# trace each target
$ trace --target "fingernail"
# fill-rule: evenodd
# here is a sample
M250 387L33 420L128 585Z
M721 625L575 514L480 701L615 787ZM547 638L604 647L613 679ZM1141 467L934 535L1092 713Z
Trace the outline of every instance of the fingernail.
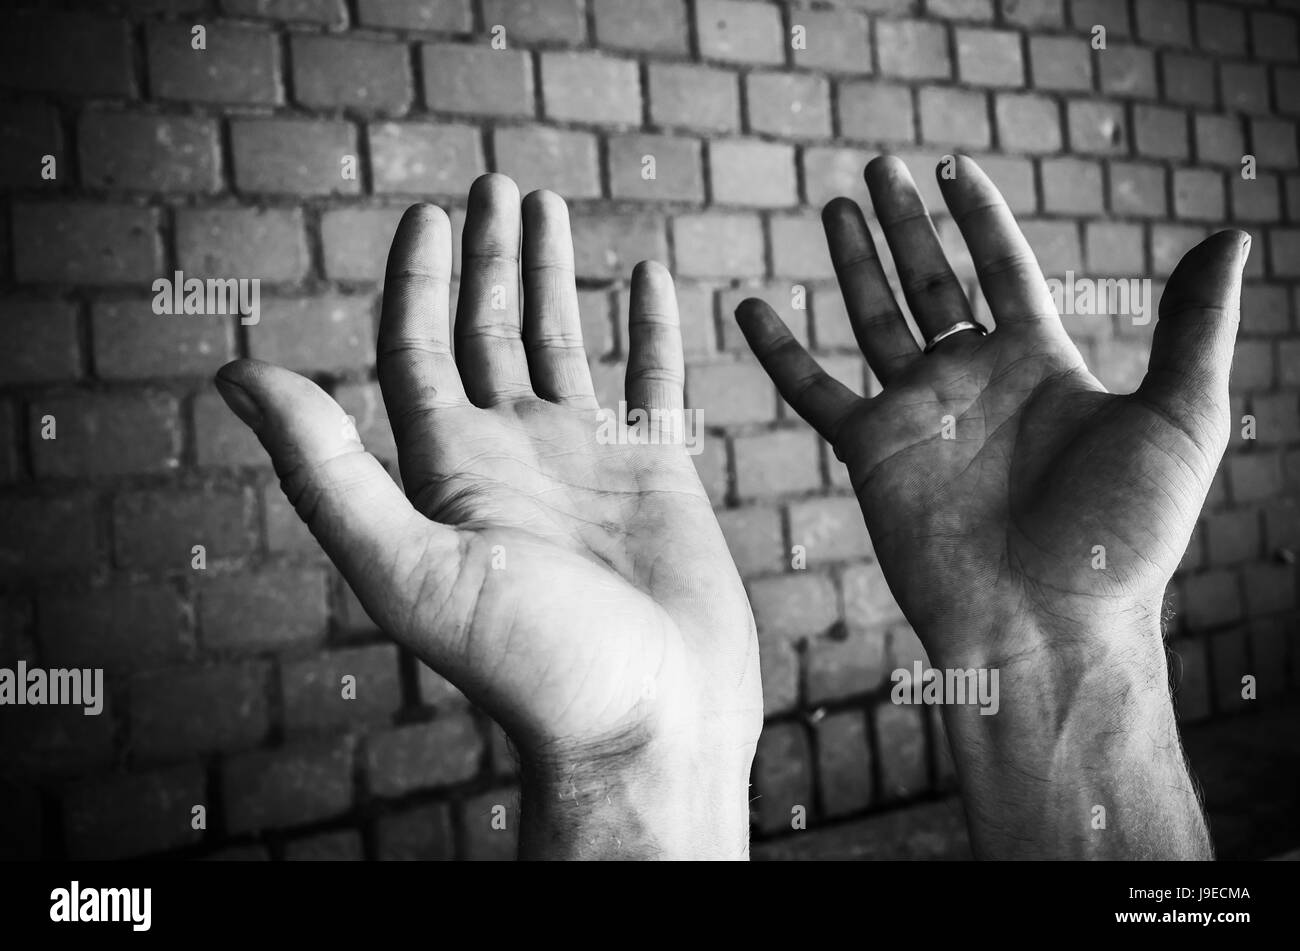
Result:
M215 379L216 387L228 406L247 426L256 431L261 425L263 421L261 410L245 388L218 375Z

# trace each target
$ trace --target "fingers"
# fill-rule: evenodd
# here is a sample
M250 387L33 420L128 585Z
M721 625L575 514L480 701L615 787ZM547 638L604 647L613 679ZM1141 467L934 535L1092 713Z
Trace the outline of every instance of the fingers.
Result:
M1159 306L1159 318L1154 332L1149 369L1136 395L1194 436L1222 431L1227 418L1229 372L1238 324L1241 276L1249 251L1250 237L1242 231L1225 230L1211 236L1184 255L1168 281Z
M455 356L468 398L482 408L533 395L521 334L519 300L520 202L517 188L509 177L490 173L475 180L468 196L462 247L462 271L455 329Z
M434 555L456 560L459 546L455 532L421 517L379 462L363 448L351 420L335 402L311 381L282 368L252 360L240 360L222 367L216 378L218 390L234 412L252 428L270 456L285 493L329 557L341 571L372 617L389 631L397 631L411 614L410 592L402 590L413 566L394 564L395 551L432 549ZM421 544L402 546L401 540L419 536Z
M905 297L922 335L927 339L959 322L973 320L963 288L949 265L934 227L905 164L898 158L883 156L872 160L866 167L865 177L877 218L880 222L897 268Z
M903 370L920 352L889 285L861 210L855 202L846 198L835 198L822 211L822 219L833 264L856 339L872 370L882 385Z
M574 271L574 257L567 207L560 195L547 191L534 191L523 200L523 257L522 266L524 290L523 339L533 390L542 398L570 405L597 408L597 403L582 338Z
M406 447L421 436L426 410L465 403L467 399L451 350L449 302L452 239L449 218L438 206L419 204L407 209L396 230L387 263L377 353L378 378L401 457L407 457Z
M761 300L750 298L741 302L736 313L737 321L749 345L787 403L825 439L833 445L841 424L860 400L856 394L826 373L797 341L774 311Z
M673 281L667 269L656 262L642 261L634 268L631 281L629 327L629 351L625 382L625 394L629 409L683 409L684 361L679 319Z
M998 189L974 161L965 156L957 156L954 177L938 176L941 191L970 251L986 299L998 326L1043 321L1059 326L1059 317L1035 256Z

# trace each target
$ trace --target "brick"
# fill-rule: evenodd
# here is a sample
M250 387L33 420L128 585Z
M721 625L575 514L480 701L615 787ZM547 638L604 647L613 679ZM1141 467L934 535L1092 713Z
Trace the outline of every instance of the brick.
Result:
M794 835L755 845L751 856L758 861L827 860L970 860L971 856L963 811L957 799L886 811L867 818Z
M270 727L267 693L270 666L261 662L238 666L168 669L138 674L130 682L130 733L132 753L145 760L172 758L191 753L229 752L255 747L265 739Z
M390 861L438 861L454 859L454 841L449 808L446 803L433 803L428 805L378 817L375 824L375 838L377 859Z
M1228 4L1197 2L1194 7L1197 43L1199 47L1210 52L1229 55L1244 55L1246 51L1246 25L1244 12Z
M325 274L333 279L353 281L380 282L383 276L391 242L404 210L400 207L387 208L341 208L322 213L320 226Z
M122 19L47 11L11 11L0 41L0 87L101 98L110 97L133 98L135 93L129 25Z
M471 182L487 169L477 128L465 125L404 122L371 124L368 131L375 192L380 194L435 195L459 195L465 192Z
M929 14L934 16L964 20L992 20L994 15L993 0L928 0L926 9Z
M989 155L978 157L980 166L986 174L996 185L1014 214L1032 213L1038 210L1033 163L1030 159Z
M1259 442L1264 445L1275 445L1300 441L1300 408L1297 404L1297 394L1292 391L1256 396L1252 399L1252 408L1259 421Z
M336 370L373 365L375 332L373 316L374 302L370 295L320 298L263 300L260 323L248 328L250 356L297 370Z
M290 39L294 96L297 102L308 107L331 108L348 108L389 113L405 113L413 98L407 45L397 42L296 33ZM339 68L345 62L346 69Z
M511 49L494 49L490 46L457 44L425 44L420 48L425 102L429 109L440 112L479 115L532 117L535 112L531 56L527 52Z
M1272 70L1274 81L1276 107L1278 112L1290 115L1300 114L1300 68L1275 66Z
M161 316L153 313L149 300L95 302L92 308L94 366L101 379L134 379L204 375L214 372L233 357L229 322L218 317Z
M1191 15L1190 4L1183 2L1177 3L1138 3L1134 5L1138 35L1144 43L1178 46L1191 46Z
M1243 339L1238 341L1234 350L1231 380L1233 391L1238 392L1253 390L1266 390L1272 387L1274 376L1273 346L1270 340Z
M310 823L330 818L351 809L353 799L353 742L347 737L295 745L281 749L244 753L227 759L222 768L222 791L228 831L234 834Z
M822 804L826 815L841 816L853 813L865 808L871 803L871 769L867 722L863 711L853 710L830 715L817 724L817 756Z
M464 714L453 714L425 723L410 724L370 736L367 741L365 761L371 791L378 796L398 796L417 789L447 786L471 779L477 772L484 746L472 719Z
M1300 54L1300 43L1297 32L1297 18L1292 14L1263 11L1250 11L1250 29L1254 56L1259 59L1290 62L1294 62Z
M172 585L165 583L146 583L130 585L122 584L76 591L43 591L38 598L42 659L54 666L102 667L112 675L189 662L195 653L191 607Z
M746 80L750 125L753 131L791 138L827 138L831 131L829 85L825 78L811 74L760 71L749 74Z
M785 59L785 35L779 8L769 4L755 5L744 0L699 0L695 5L695 20L700 54L703 58L734 62L760 64L782 64Z
M256 514L253 496L247 490L233 490L209 485L196 489L173 488L120 493L113 502L114 550L116 563L123 568L160 569L179 573L192 571L194 545L204 545L207 562L245 555L256 547Z
M1189 157L1187 117L1183 110L1138 104L1133 110L1134 143L1139 154L1144 157L1155 158L1185 159Z
M1247 632L1243 627L1217 634L1207 639L1213 672L1213 688L1217 710L1222 711L1239 710L1248 704L1242 695L1243 687L1242 678L1247 675L1258 676L1258 672L1249 661L1247 655Z
M57 111L48 105L32 102L0 103L0 186L16 188L39 188L47 184L42 177L44 157L49 154L55 157L57 169L66 169L63 138Z
M366 26L424 31L453 32L469 32L473 25L470 0L357 0L357 13L359 22Z
M769 507L753 506L735 509L725 509L716 513L719 525L738 568L742 575L779 571L786 562L786 554L783 548L781 520L778 510Z
M920 711L913 707L889 703L878 706L875 712L875 728L877 733L882 793L888 799L911 798L924 790L928 783L924 733Z
M1197 157L1201 163L1221 164L1240 167L1241 158L1246 153L1240 118L1233 116L1195 114L1194 119L1194 137Z
M586 40L586 23L581 0L483 0L484 22L491 27L500 24L507 28L507 37L530 42L544 42L551 41L581 43Z
M1044 207L1046 211L1069 214L1095 214L1101 210L1103 203L1102 169L1099 162L1069 158L1043 159L1041 167Z
M195 432L197 463L204 467L269 467L270 461L254 433L231 412L219 395L213 389L196 396L193 402L193 427Z
M799 571L790 574L750 581L747 585L761 643L781 641L795 643L821 635L839 622L838 599L829 577L819 572Z
M633 215L574 211L571 219L575 258L575 270L578 277L598 279L625 278L637 262L648 259L662 261L666 259L667 251L663 221L656 215Z
M557 52L541 53L541 81L545 113L548 118L587 123L617 124L637 126L641 123L640 83L636 63L630 60L617 59L593 53Z
M1220 221L1226 216L1226 196L1223 184L1223 178L1221 172L1199 169L1176 169L1174 173L1174 214L1181 219Z
M765 300L770 304L798 342L808 347L810 341L808 330L809 320L807 306L797 309L793 306L795 301L793 286L783 283L754 284L754 283L732 285L719 293L719 311L724 317L722 324L722 350L739 354L747 361L751 352L733 316L742 301L749 297L757 297Z
M1253 180L1244 180L1233 174L1229 174L1230 198L1233 218L1240 221L1259 222L1276 222L1281 215L1282 203L1279 184L1276 177L1267 175Z
M762 230L758 219L751 215L709 212L698 214L677 216L672 223L676 273L685 276L717 276L738 277L762 275L765 269Z
M1139 225L1116 222L1096 221L1085 224L1086 261L1089 272L1094 275L1139 277L1146 273L1143 228Z
M187 275L202 278L257 278L264 281L293 283L304 277L310 264L300 209L250 208L219 208L197 209L182 208L176 211L175 236L178 264Z
M1228 458L1228 474L1234 503L1246 503L1266 500L1281 493L1282 481L1277 457L1271 454L1253 453L1241 455L1233 455Z
M851 496L813 499L791 503L789 510L791 544L804 547L809 567L819 567L828 563L870 557L871 547L857 500Z
M880 73L885 76L912 79L947 79L952 77L952 65L949 58L947 30L942 24L915 20L878 20L875 24L875 41Z
M856 73L870 71L871 58L866 17L854 10L816 10L800 7L791 11L791 25L804 27L804 49L793 49L794 66L837 72Z
M840 135L845 138L867 142L912 142L915 138L911 91L907 87L887 85L868 80L864 81L847 81L841 84L838 99Z
M1153 51L1132 45L1109 43L1106 49L1097 51L1096 62L1102 92L1109 96L1151 99L1157 95L1156 66L1155 55Z
M739 85L737 76L729 71L695 64L651 63L648 68L648 80L651 122L664 127L678 127L717 132L739 130Z
M710 143L709 160L712 199L716 204L764 207L790 207L798 204L797 182L794 147L789 145L755 140L715 139Z
M222 8L225 13L242 17L313 23L337 27L345 26L347 19L345 0L222 0ZM196 8L202 9L203 4L196 2Z
M844 611L845 623L851 632L870 629L903 619L902 614L896 603L879 567L873 564L855 564L845 569L842 578L844 593Z
M1260 519L1256 509L1230 511L1207 515L1205 522L1208 547L1211 565L1220 566L1258 558L1261 544Z
M1009 88L1019 87L1025 85L1025 70L1021 55L1020 34L1013 31L960 28L955 31L955 46L957 55L958 77L962 82L976 85Z
M504 788L487 792L466 801L462 804L460 825L464 833L465 858L471 861L513 861L517 858L518 832L520 819L519 792L514 788ZM498 817L504 818L504 829L498 821Z
M1218 65L1222 106L1225 110L1257 114L1268 114L1271 110L1267 69L1261 65L1241 63L1223 62Z
M82 477L170 471L178 467L181 440L177 400L169 394L147 391L130 394L71 395L47 398L33 403L29 427L33 468L38 477ZM57 439L43 439L40 434L42 416L55 416Z
M1071 150L1078 153L1095 154L1121 154L1127 150L1126 126L1123 107L1115 103L1083 100L1071 100L1067 105L1069 134Z
M805 214L796 216L773 216L769 222L770 239L772 254L772 269L774 275L809 279L833 279L835 275L825 243L825 239L820 217L812 214Z
M359 833L353 829L320 834L286 843L284 857L285 861L359 861L364 858L362 841Z
M651 201L679 201L701 203L705 197L699 140L653 135L622 135L609 137L608 148L611 196L616 199ZM647 156L653 159L653 178L647 178Z
M821 206L831 199L842 195L853 198L861 204L868 201L863 175L865 165L876 153L863 149L820 147L803 148L803 176L806 203L812 206Z
M76 306L72 301L5 299L3 303L4 315L0 320L0 384L6 385L50 382L74 378L80 375Z
M927 143L951 144L967 148L988 148L992 140L985 94L975 91L930 87L920 90L919 103L921 118L921 139Z
M195 805L207 804L204 772L196 764L139 774L103 776L72 786L62 797L62 812L69 857L79 860L96 860L134 856L165 851L196 843L202 838L203 832L192 828L192 810Z
M315 567L265 568L255 575L216 575L200 586L198 594L198 614L203 644L213 650L247 651L317 644L324 637L327 621L327 592L325 571Z
M600 197L601 189L596 137L590 133L533 126L497 128L493 133L496 170L508 175L517 182L521 195L542 187L550 188L568 199Z
M354 194L360 192L359 178L344 178L344 158L358 156L355 130L349 122L307 119L256 118L231 119L230 127L236 186L243 192L309 195Z
M875 690L882 682L885 672L885 632L881 629L868 630L859 628L841 638L821 636L810 638L807 654L807 698L809 703L816 704L833 701Z
M805 822L814 809L813 790L812 755L807 735L798 723L767 725L758 742L754 767L754 778L758 798L755 804L758 824L764 831L791 830L796 807L801 807Z
M1065 25L1065 0L1000 0L999 6L1004 20L1009 23L1030 28L1060 27Z
M146 28L146 48L150 87L153 98L164 100L232 104L279 104L283 98L279 77L280 63L275 34L269 30L222 24L205 23L206 49L193 49L192 24L187 22L151 22Z
M0 498L0 522L9 528L0 539L0 570L6 574L89 568L98 563L96 519L92 499L82 494L55 498L32 498L16 497Z
M1019 222L1022 232L1033 251L1045 276L1061 276L1068 270L1076 269L1083 256L1077 228L1073 222L1025 219Z
M1189 631L1194 633L1219 626L1240 619L1242 615L1242 606L1237 578L1234 573L1223 570L1216 570L1196 575L1187 584L1183 603L1185 623Z
M1160 166L1140 163L1114 162L1109 165L1111 211L1118 214L1151 217L1162 217L1167 213L1166 184L1166 171Z
M85 184L98 188L159 192L212 192L221 188L218 127L213 120L171 116L138 115L92 111L82 115L78 131L81 173Z
M1290 277L1300 276L1300 228L1278 228L1270 231L1269 254L1271 273L1277 276Z
M776 417L775 391L767 375L755 362L717 363L689 366L687 373L687 385L691 405L703 408L709 426L721 426L774 421Z
M1070 0L1071 22L1075 28L1090 31L1093 25L1105 25L1108 34L1126 36L1131 34L1127 0Z
M417 690L421 704L441 712L465 709L470 704L461 691L427 665L417 661Z
M101 205L83 202L33 203L13 206L14 272L20 281L66 284L118 284L150 281L159 272L161 264L156 210L122 205Z
M110 688L101 714L87 717L81 705L26 706L9 710L0 722L0 749L4 749L6 775L20 778L31 784L60 781L110 770L115 762L114 739L115 722L114 697Z
M1283 385L1290 388L1300 385L1300 340L1292 339L1278 341L1279 355L1280 377Z
M1057 103L1047 97L1030 94L998 94L995 98L995 111L999 142L1002 149L1019 152L1034 153L1056 152L1062 148L1061 119Z
M319 730L351 724L383 720L398 710L401 704L401 691L396 647L390 643L334 651L281 665L281 690L286 728L290 730ZM349 696L345 696L343 677L355 678L349 684Z
M688 29L685 3L681 0L593 0L592 6L595 22L596 40L602 47L635 49L657 52L688 53Z
M1078 91L1093 89L1092 50L1088 37L1030 36L1029 41L1029 55L1034 87L1041 90Z
M734 444L737 476L737 493L744 498L758 498L812 490L820 487L821 481L817 444L813 435L803 431L779 431L768 433L737 437Z
M1213 107L1216 97L1213 63L1211 58L1178 53L1166 52L1161 55L1161 68L1163 79L1164 98L1170 102Z
M1297 152L1297 124L1291 120L1253 119L1250 122L1250 137L1253 152L1261 164L1274 167L1293 168L1300 164L1300 156Z

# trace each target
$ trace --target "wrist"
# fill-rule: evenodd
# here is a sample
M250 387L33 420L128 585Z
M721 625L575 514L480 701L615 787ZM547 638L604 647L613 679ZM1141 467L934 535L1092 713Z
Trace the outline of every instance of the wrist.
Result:
M707 746L657 737L627 749L610 750L591 746L524 758L521 763L522 807L520 850L521 858L578 859L695 859L745 860L748 856L749 819L748 806L749 773L754 751L754 741L714 742Z
M1208 857L1209 847L1199 800L1184 757L1171 702L1158 610L1094 610L1088 625L1024 617L1008 618L1002 632L979 639L992 647L978 654L947 655L940 666L985 667L998 673L997 713L985 716L973 705L945 705L944 720L967 807L976 854L1003 857Z

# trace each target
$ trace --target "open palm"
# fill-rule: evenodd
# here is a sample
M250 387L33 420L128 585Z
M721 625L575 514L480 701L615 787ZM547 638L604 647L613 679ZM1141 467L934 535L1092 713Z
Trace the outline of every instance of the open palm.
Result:
M1164 588L1182 556L1228 437L1227 375L1235 330L1243 234L1223 231L1189 253L1168 282L1147 378L1133 395L1110 395L1090 372L1064 330L1036 261L997 190L971 160L959 158L954 179L940 178L946 201L967 242L997 327L990 335L959 331L923 354L893 297L860 210L846 198L830 203L824 213L830 248L858 341L884 390L864 400L824 374L764 303L747 301L739 313L742 330L789 403L828 439L849 469L882 569L897 600L938 664L985 666L1063 644L1029 643L1014 618L1028 614L1088 628L1099 619L1158 612ZM904 165L880 158L867 167L867 181L911 311L926 340L973 316Z
M451 234L447 216L435 206L414 206L400 222L388 262L378 353L380 382L397 443L405 496L373 457L364 452L339 406L308 380L276 367L244 360L223 369L218 379L233 406L247 392L265 418L256 426L297 509L378 623L500 721L526 758L562 760L620 755L669 735L702 736L714 728L751 753L762 719L754 624L740 581L689 455L681 444L626 445L600 438L596 400L581 339L567 210L557 195L537 191L521 203L513 181L493 174L477 180L469 195L454 349L450 320ZM672 282L663 267L642 263L633 274L626 403L634 409L682 409L682 354Z

